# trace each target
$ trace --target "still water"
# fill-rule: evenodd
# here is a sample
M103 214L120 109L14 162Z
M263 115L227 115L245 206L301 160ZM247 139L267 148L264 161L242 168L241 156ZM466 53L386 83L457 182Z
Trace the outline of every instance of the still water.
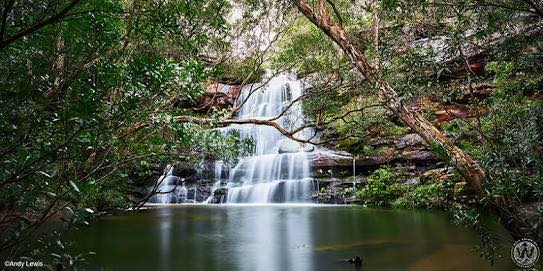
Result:
M282 205L223 205L219 206L187 205L159 207L121 215L104 217L89 226L68 234L79 252L92 251L98 253L91 257L90 270L202 270L279 271L288 270L299 271L338 270L353 271L355 267L341 261L358 255L363 257L363 271L408 270L464 270L513 270L509 259L501 259L493 266L479 258L474 246L478 244L478 237L475 233L451 223L444 213L424 211L371 209L353 206Z

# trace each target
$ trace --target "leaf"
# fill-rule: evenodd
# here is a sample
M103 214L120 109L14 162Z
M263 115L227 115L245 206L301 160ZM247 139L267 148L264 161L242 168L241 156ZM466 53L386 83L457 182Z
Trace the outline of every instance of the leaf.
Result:
M50 253L50 255L56 258L62 259L61 258L63 257L61 255L54 253Z
M89 213L93 214L95 212L90 208L85 208L84 210Z
M80 191L78 187L75 183L76 182L74 182L70 180L69 183L74 190L79 193Z
M56 197L57 195L56 194L52 192L47 191L45 192L44 193L52 197Z
M63 249L65 248L61 241L59 240L56 241L56 242L59 247Z
M52 176L47 173L43 171L41 171L37 172L49 178L52 178L50 177Z

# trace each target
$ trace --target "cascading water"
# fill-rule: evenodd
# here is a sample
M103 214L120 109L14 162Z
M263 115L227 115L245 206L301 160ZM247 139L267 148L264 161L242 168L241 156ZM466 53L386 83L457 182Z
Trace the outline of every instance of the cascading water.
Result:
M314 150L312 146L305 146L283 135L273 127L262 125L233 125L223 128L224 133L236 129L242 138L251 138L254 144L251 156L241 158L235 166L229 170L227 186L228 190L226 203L259 203L282 202L305 202L311 200L313 184L310 175L310 164L307 153ZM237 119L270 119L280 116L276 121L287 130L294 130L304 125L305 119L300 102L291 103L303 94L302 82L289 78L286 74L272 79L269 83L263 86L250 85L243 88L238 99L238 104L242 106L237 115ZM295 134L296 138L307 139L312 135L311 128L306 128Z
M236 130L242 139L251 139L253 143L253 148L250 156L240 158L235 166L230 167L222 161L214 161L214 176L213 185L207 189L210 195L206 198L198 199L198 187L194 186L186 187L183 179L173 175L173 167L169 166L157 181L159 193L153 196L148 202L161 204L194 202L213 203L269 203L292 202L308 202L312 200L313 183L310 177L310 162L308 158L308 152L314 152L314 146L307 144L301 144L286 137L273 127L264 125L248 124L236 124L219 129L224 133L230 133ZM300 130L294 136L301 139L309 139L313 134L313 130L309 128L301 129L305 123L305 119L300 102L293 102L303 94L303 85L301 81L292 79L287 74L272 78L266 85L247 85L241 89L238 100L239 109L236 119L273 119L288 131ZM215 190L225 188L227 195L219 198L215 197Z
M156 190L159 193L152 196L149 200L150 203L166 204L184 202L186 201L188 192L185 186L183 178L177 177L172 174L174 168L169 164L164 171L163 175L155 183L159 185Z

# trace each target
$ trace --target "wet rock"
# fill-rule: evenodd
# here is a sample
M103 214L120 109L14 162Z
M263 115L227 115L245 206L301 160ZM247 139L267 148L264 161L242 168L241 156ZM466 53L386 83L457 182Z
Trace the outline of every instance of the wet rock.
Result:
M184 179L176 176L169 176L167 177L161 181L167 185L174 185L172 186L178 185L182 185L184 183Z
M292 93L291 89L290 84L286 83L288 84L285 84L282 88L283 93L284 97L285 100L290 101L292 98Z
M356 172L361 173L368 173L378 168L383 165L406 163L410 164L413 171L415 171L414 165L423 166L438 162L438 157L428 150L422 149L415 149L405 148L400 152L393 148L385 147L381 147L375 151L372 155L356 158L355 161ZM311 163L313 171L313 176L341 176L345 177L349 174L352 174L353 166L353 158L349 153L341 152L328 151L326 152L320 152L308 153L308 157ZM417 139L413 139L410 144L417 141ZM327 174L330 170L335 174Z
M317 189L316 193L313 196L313 200L319 203L334 204L341 204L360 203L360 202L353 193L346 194L345 191L346 188L358 187L362 187L367 181L366 177L362 176L356 176L356 179L352 177L344 178L321 178L315 179L315 185Z
M187 197L185 197L189 200L191 200L194 202L203 202L207 200L211 194L211 187L207 186L198 186L196 187L192 187L187 189Z
M356 186L360 186L366 183L367 183L367 178L364 176L356 176L356 178L352 177L332 178L318 178L314 179L318 187L323 187L331 185L338 186L353 186L353 182Z
M327 168L339 166L352 166L353 159L351 155L345 152L323 151L325 152L317 152L309 153L308 158L314 168Z
M229 190L225 187L221 187L221 188L216 189L213 193L211 201L208 203L211 203L216 204L225 203L228 191Z
M193 176L197 174L197 171L195 167L190 163L186 161L176 161L173 167L172 175L180 177L186 177Z
M310 153L308 157L313 167L317 169L321 169L326 170L332 168L338 168L342 167L349 170L352 170L353 164L353 157L349 153L343 152L329 151L324 152L320 152ZM369 156L366 156L355 159L355 164L357 168L362 167L366 167L377 166L388 163L395 159L397 153L393 149L387 148L381 148L373 154Z
M541 211L539 211L543 209L543 201L535 201L537 202L533 202L526 204L522 205L521 210L524 213L529 225L532 225L532 229L534 229L536 233L540 234L540 237L542 233L543 235L543 218L541 215Z
M201 96L200 96L196 104L197 105L193 107L193 111L201 113L208 112L212 107L218 110L232 106L234 103L234 99L226 94L222 93L205 93Z

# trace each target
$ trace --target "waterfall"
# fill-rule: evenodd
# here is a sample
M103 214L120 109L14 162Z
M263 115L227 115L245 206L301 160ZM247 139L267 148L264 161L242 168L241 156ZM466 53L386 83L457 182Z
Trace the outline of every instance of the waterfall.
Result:
M204 203L213 203L214 195L215 191L221 186L221 179L222 175L223 161L215 161L214 166L214 175L215 181L212 187L211 186L211 191L210 195ZM222 199L221 201L218 203L222 203Z
M353 157L352 165L353 177L353 188L356 188L356 160L354 156Z
M225 133L236 129L242 138L250 138L254 144L251 156L241 158L235 166L230 169L227 184L228 191L226 203L259 203L282 202L306 202L311 200L313 187L310 175L310 164L307 153L313 151L313 147L302 144L290 139L283 135L273 127L261 125L231 125L222 129ZM238 105L242 105L236 117L240 119L268 119L276 117L286 110L284 114L276 120L281 126L288 130L293 130L304 124L305 117L302 110L301 102L290 104L303 94L302 82L289 78L286 74L272 79L265 85L250 85L242 88L238 101ZM312 129L306 128L293 135L299 138L308 139L312 134Z
M208 190L204 189L200 191L210 194L202 203L269 203L292 202L311 202L314 187L310 174L310 163L307 153L315 151L314 146L307 144L302 144L288 138L271 126L247 124L242 125L234 124L219 129L226 134L237 131L242 139L250 139L254 144L249 156L240 158L235 165L229 165L221 161L215 161L213 170L214 177L213 184ZM301 102L292 103L303 94L303 85L301 81L293 79L286 75L282 75L271 79L267 84L256 84L244 86L240 91L239 97L237 102L240 109L235 117L239 119L267 119L278 118L274 120L287 130L292 131L305 124L305 117L303 113ZM197 188L198 183L191 183L187 188L183 179L173 175L173 166L168 166L161 177L157 180L159 193L153 196L149 202L163 204L197 202L199 192ZM297 132L294 136L306 140L314 136L312 128L304 128ZM227 193L225 198L224 192L220 192L220 198L214 194L219 188Z
M153 195L149 200L150 203L166 204L184 202L187 198L188 191L184 183L184 179L176 176L172 175L173 169L173 165L168 165L162 174L156 182L158 185L157 191L156 189L157 194Z

